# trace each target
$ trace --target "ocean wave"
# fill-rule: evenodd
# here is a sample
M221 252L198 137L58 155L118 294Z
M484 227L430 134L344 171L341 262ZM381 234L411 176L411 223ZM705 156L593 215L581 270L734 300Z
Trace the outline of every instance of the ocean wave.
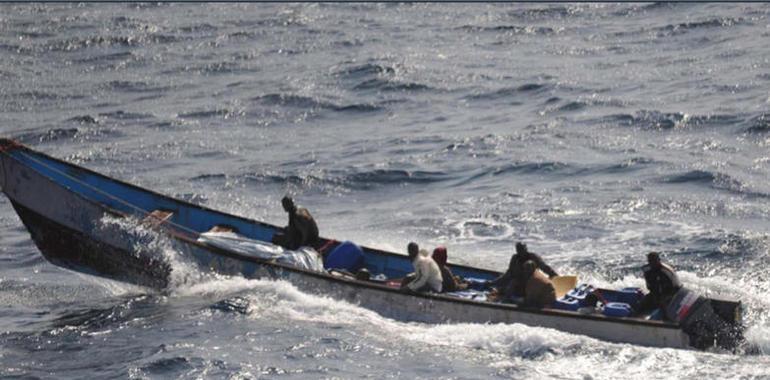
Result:
M728 126L741 121L742 117L739 115L730 114L700 115L691 115L680 112L673 112L669 113L665 112L645 110L641 110L631 114L615 114L602 117L599 121L621 126L635 127L647 129L670 129L682 127L721 126Z
M661 10L666 11L671 11L679 5L683 5L681 3L661 2L654 2L656 3L644 4L630 4L630 6L622 8L616 11L610 12L614 16L625 17L629 17L638 14L644 16L646 12L656 12Z
M199 24L195 24L178 27L177 30L183 33L192 33L211 32L215 32L220 29L213 25L206 23L201 23Z
M253 101L269 105L276 105L301 108L332 108L334 105L330 103L317 100L314 98L306 96L292 94L276 93L263 95L250 99Z
M114 80L100 86L100 87L121 92L136 93L158 92L171 90L171 86L158 86L152 85L146 82L140 81Z
M575 174L588 169L584 168L580 168L567 163L557 162L520 162L506 165L491 171L491 174L495 176L515 174L556 174Z
M190 359L186 357L174 356L175 357L167 358L157 359L141 366L138 370L141 373L146 376L177 377L173 374L180 374L185 373L189 375L191 370L192 371L206 366L203 365L204 360L200 358L194 358Z
M426 184L444 181L452 178L445 173L441 172L376 169L376 170L347 173L342 172L321 174L292 174L288 175L270 174L251 174L243 175L242 178L252 181L282 184L288 183L298 185L304 185L321 186L325 185L342 186L351 189L365 190L378 186L412 184Z
M113 25L130 28L135 28L139 27L143 25L142 21L136 18L125 16L116 16L109 19Z
M132 52L115 52L117 53L112 53L100 55L94 55L86 57L73 60L73 62L78 63L95 63L104 62L119 61L131 59L136 58Z
M770 198L770 194L752 190L742 182L734 178L727 174L703 170L692 170L687 172L666 176L661 179L661 183L674 184L691 184L705 186L718 190L728 191L733 193L751 197L764 198Z
M587 107L589 103L582 101L572 101L558 107L556 111L564 112L568 112L581 110Z
M47 143L51 142L74 141L80 142L89 141L105 141L115 139L126 135L119 130L112 128L94 128L93 125L99 125L100 121L89 115L72 117L66 121L80 126L67 128L58 127L26 132L20 132L12 137L22 143L26 144Z
M0 50L9 52L10 53L21 53L25 51L27 49L23 49L20 45L16 44L12 44L4 42L0 42Z
M69 119L66 120L72 122L73 122L81 124L98 124L99 120L96 118L90 115L86 114L87 115L81 115L73 117Z
M573 112L583 110L592 107L600 107L623 108L628 107L626 101L619 99L595 96L589 97L579 97L575 100L567 101L559 97L550 97L544 102L545 108L541 111L543 114L547 114L555 112ZM622 114L618 119L623 120Z
M754 135L759 134L767 134L770 130L770 114L766 113L763 113L759 115L751 118L748 121L749 126L744 129L745 133Z
M391 75L396 73L396 67L373 63L365 63L367 64L358 65L337 71L334 75L346 79L359 79L366 76L385 74Z
M208 307L211 309L227 313L248 314L249 306L249 299L241 296L234 296L217 302Z
M342 170L335 170L316 172L279 173L267 172L256 172L240 174L206 173L195 176L189 180L197 182L234 183L257 183L261 185L290 185L302 187L322 189L331 189L368 190L379 187L398 186L409 184L429 184L442 182L457 178L444 172L436 171L414 171L395 169L377 169L352 171Z
M751 22L743 18L721 17L716 17L703 20L671 24L659 27L652 28L653 31L663 35L677 35L700 29L709 29L730 27L751 24Z
M54 37L57 35L55 33L39 31L22 31L18 33L21 37L35 39L42 38L49 38Z
M29 91L25 91L11 95L11 97L20 99L24 99L38 101L47 101L68 100L72 100L82 98L81 96L75 96L44 91L38 90L31 90Z
M530 175L559 175L553 178L556 179L566 176L580 176L589 177L594 175L609 174L616 175L620 173L628 173L644 169L657 162L651 159L640 157L635 157L619 163L604 165L576 165L559 162L520 162L509 164L499 167L484 168L467 172L460 172L452 174L444 174L448 178L463 178L455 186L465 186L473 182L489 176Z
M155 118L152 114L129 112L121 110L111 112L101 113L100 112L99 116L112 119L121 120L137 120L148 119Z
M361 47L365 45L365 42L361 40L357 39L354 39L350 40L337 40L332 42L333 47L344 48L357 48Z
M233 32L226 35L230 39L239 39L252 40L260 37L265 33L261 31L248 31L240 30L242 31Z
M607 166L597 172L602 173L607 173L611 174L624 173L639 170L645 167L648 167L654 164L658 163L658 161L651 159L643 157L635 157L616 164Z
M373 104L366 104L362 103L360 104L353 104L336 106L332 108L334 111L341 112L352 112L356 113L361 112L367 113L368 112L375 112L383 110L383 107L378 106Z
M354 90L375 90L387 92L413 92L431 90L434 88L424 84L413 82L403 82L396 80L381 78L373 78L360 82L353 87Z
M287 107L292 107L304 109L325 109L340 112L374 112L384 110L382 106L376 104L366 103L342 104L336 104L331 102L323 101L311 97L292 94L274 94L261 95L252 99L252 101L268 105L275 105Z
M353 82L352 90L374 90L387 92L414 91L420 91L433 90L432 86L422 83L406 81L400 78L399 73L408 71L400 65L392 65L370 62L364 64L356 65L337 70L333 75L337 78L346 81Z
M450 179L450 175L444 172L436 171L422 171L392 170L378 169L379 170L367 171L345 175L342 179L343 183L359 184L363 185L380 184L424 184L440 182Z
M457 29L468 32L500 32L510 34L537 35L552 35L556 33L554 29L550 27L536 26L523 26L509 25L487 26L465 25L457 28Z
M211 174L203 174L190 178L190 181L200 181L205 182L215 180L219 181L220 180L225 180L227 177L227 175L223 173L213 173Z
M66 331L71 333L73 330L77 333L84 331L101 329L118 324L134 317L134 315L128 316L142 309L135 304L145 302L155 303L150 296L127 296L116 304L103 308L94 308L82 310L67 311L52 321L53 333Z
M576 8L564 6L547 6L549 7L541 8L519 9L506 12L509 17L525 20L549 20L565 18L576 13Z
M22 143L28 144L31 143L56 141L69 139L73 139L78 134L79 130L76 128L54 128L39 132L31 132L19 134L14 137L14 139Z
M221 109L216 109L200 111L196 111L179 114L178 117L184 119L194 119L227 118L235 117L243 115L244 113L243 111L239 111L227 108L219 108Z
M533 94L541 93L552 89L554 85L547 83L526 83L516 87L508 87L502 88L492 91L469 95L463 98L467 100L480 101L502 99L526 94L530 96Z
M699 183L714 184L718 182L734 183L738 184L738 182L734 180L727 175L719 173L714 173L709 171L699 170L692 170L684 173L677 174L666 177L662 182L669 183Z
M148 35L130 36L98 36L78 37L62 40L56 40L48 41L37 48L45 51L70 52L95 47L135 47L144 45L167 44L181 42L188 40L188 38L165 34L146 34Z
M241 64L237 62L223 61L225 62L215 62L207 64L203 66L191 68L192 71L197 71L203 74L207 74L211 75L216 74L225 74L248 73L253 72L253 69L246 67L241 66Z

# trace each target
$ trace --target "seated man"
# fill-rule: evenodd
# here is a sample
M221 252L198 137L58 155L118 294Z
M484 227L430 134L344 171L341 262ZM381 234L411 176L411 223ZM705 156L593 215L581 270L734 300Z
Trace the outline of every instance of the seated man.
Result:
M526 285L525 279L523 279L523 264L528 261L533 261L537 268L541 270L551 278L559 275L541 259L539 255L528 251L526 244L519 242L516 245L516 252L511 258L507 271L496 279L489 282L488 285L499 289L500 300L504 300L523 296Z
M528 260L523 265L523 274L526 279L523 305L526 306L540 308L551 306L556 301L556 296L555 289L551 280L547 277L545 273L538 269L534 261Z
M441 275L443 280L442 287L442 292L452 292L466 289L468 288L468 284L464 282L457 276L453 275L450 269L447 265L447 251L445 247L441 246L435 248L431 258L436 262L441 272Z
M287 227L285 227L283 233L276 233L273 237L272 242L287 249L295 250L302 246L309 246L317 249L319 237L318 227L312 216L306 208L300 207L295 205L293 199L286 195L282 200L282 205L284 209L289 215L289 221Z
M408 246L408 254L414 268L415 272L407 276L402 284L402 290L409 292L426 292L430 291L437 292L441 292L443 279L439 268L435 261L428 257L428 252L424 250L420 250L418 245L411 241Z
M644 296L640 302L636 312L642 314L650 313L658 308L665 309L675 294L682 286L681 282L672 267L661 262L658 252L650 252L647 256L648 264L643 267L645 280L649 293Z

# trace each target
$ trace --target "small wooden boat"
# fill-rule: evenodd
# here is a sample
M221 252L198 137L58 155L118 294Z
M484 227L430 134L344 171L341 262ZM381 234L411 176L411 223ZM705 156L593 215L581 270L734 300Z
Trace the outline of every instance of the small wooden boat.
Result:
M252 278L273 278L287 280L302 290L354 303L394 319L432 323L518 323L555 329L605 340L650 346L686 348L696 345L701 349L703 338L686 332L680 323L627 317L618 317L547 308L537 309L445 294L406 294L385 281L367 281L324 271L311 271L202 242L198 238L207 231L227 230L254 241L269 242L280 227L224 213L168 197L103 175L33 150L12 140L0 139L0 185L45 258L55 264L69 269L154 288L166 288L174 275L168 254L147 247L146 237L132 232L126 225L152 231L172 245L177 255L200 270ZM363 247L364 266L373 274L380 274L388 278L400 278L411 271L411 264L405 255ZM740 302L710 300L716 312L740 333ZM483 281L495 278L499 272L450 263L451 270L457 275ZM332 247L335 242L321 239Z

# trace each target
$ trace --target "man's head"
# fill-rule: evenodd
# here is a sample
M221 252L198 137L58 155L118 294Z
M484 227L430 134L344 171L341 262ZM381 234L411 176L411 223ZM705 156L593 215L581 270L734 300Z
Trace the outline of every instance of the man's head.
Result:
M436 248L435 248L432 255L433 260L440 266L442 266L442 267L446 265L448 259L447 254L447 250L444 246L440 246Z
M295 205L293 200L292 198L288 196L284 196L281 201L282 203L283 209L287 212L291 212L295 209Z
M527 245L521 242L517 242L515 246L517 254L524 255L528 254L528 250Z
M414 242L410 242L407 247L407 251L410 259L412 259L416 258L419 252L419 248L418 244Z
M660 255L658 252L649 252L647 255L647 260L649 265L653 268L657 268L661 266Z

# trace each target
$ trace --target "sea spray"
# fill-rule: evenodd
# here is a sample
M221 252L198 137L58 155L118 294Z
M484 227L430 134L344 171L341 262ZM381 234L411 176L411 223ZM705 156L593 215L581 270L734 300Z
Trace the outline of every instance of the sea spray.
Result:
M179 250L174 248L174 243L170 237L165 234L150 227L133 217L117 217L106 214L99 221L97 226L101 233L112 234L112 238L130 249L130 253L138 257L150 257L161 258L171 269L169 281L169 287L174 288L188 286L199 282L207 277L208 273L202 271Z

